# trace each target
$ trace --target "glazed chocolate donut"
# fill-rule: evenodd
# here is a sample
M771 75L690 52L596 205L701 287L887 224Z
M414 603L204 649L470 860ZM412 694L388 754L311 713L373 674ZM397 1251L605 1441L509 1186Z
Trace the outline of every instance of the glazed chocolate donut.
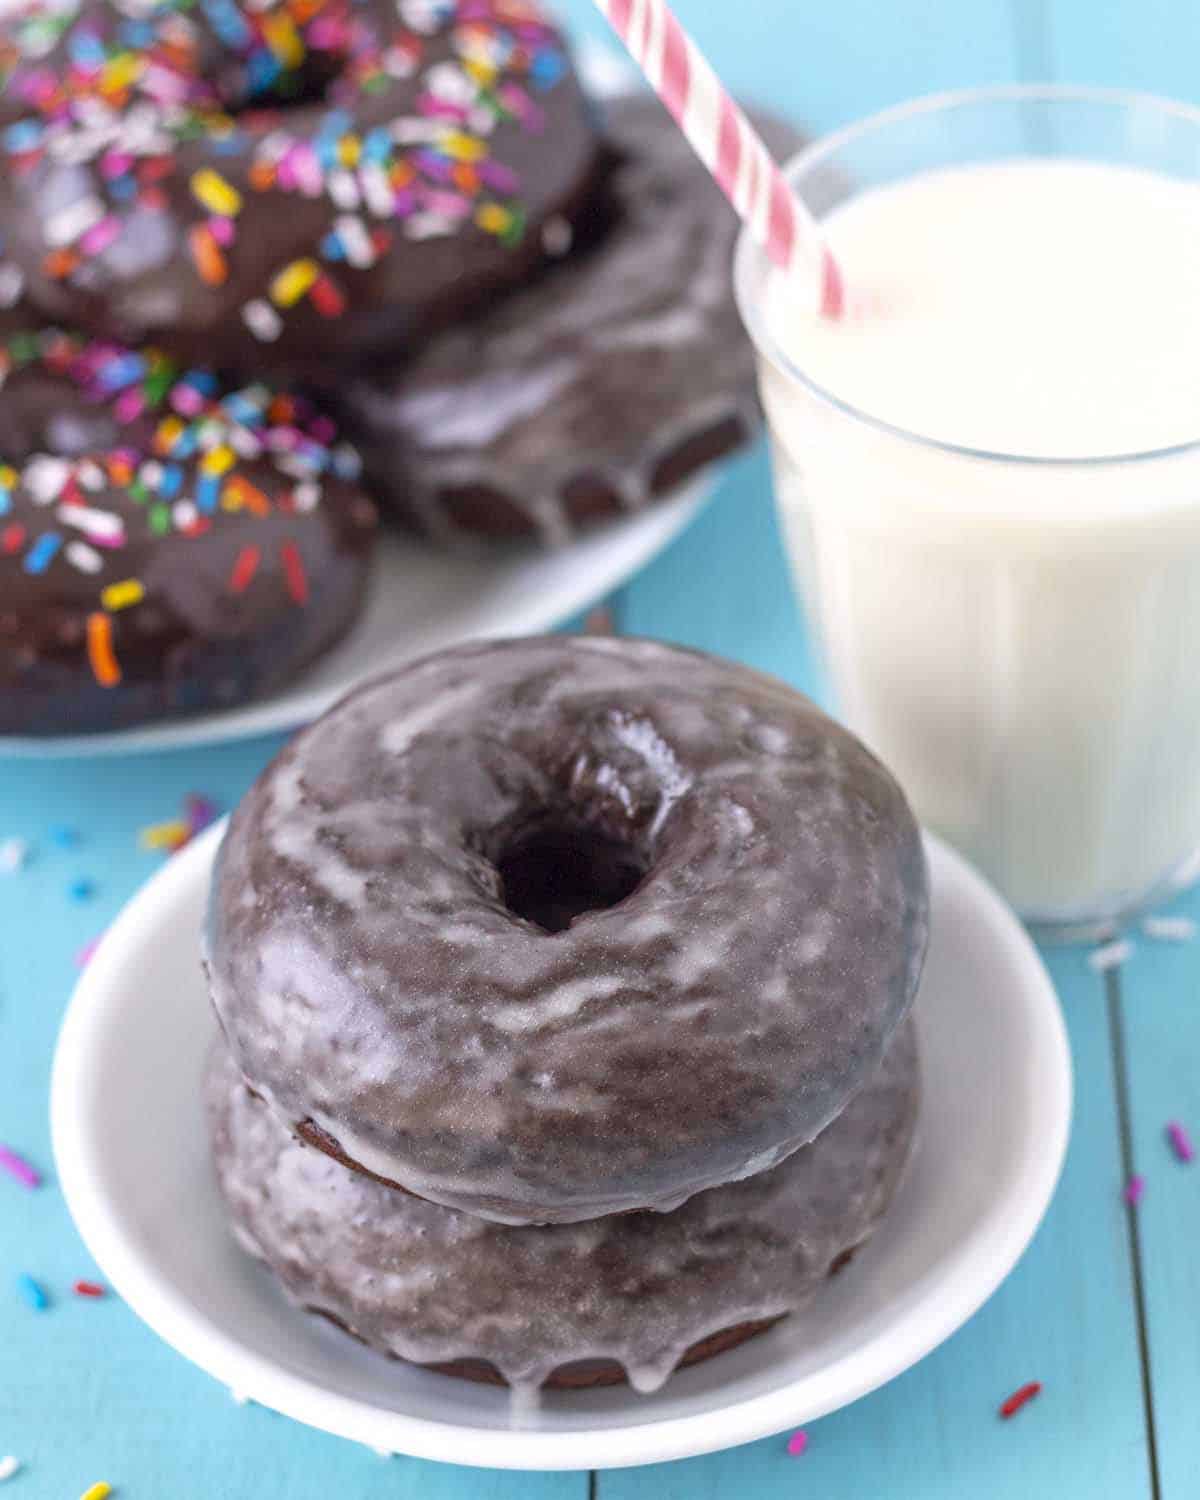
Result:
M0 21L0 211L30 298L49 318L130 342L161 341L187 357L240 369L359 357L381 346L393 349L528 273L548 249L562 250L587 193L597 156L596 135L560 35L531 0L204 0L84 0L72 9L34 7Z
M349 628L361 605L375 530L375 509L358 482L356 454L337 440L334 425L298 398L260 386L224 387L207 371L180 369L154 350L133 350L47 329L5 334L0 320L0 733L30 735L106 730L245 701L280 687Z
M518 1387L606 1384L626 1378L640 1390L654 1390L681 1364L718 1353L804 1305L870 1234L891 1202L910 1151L920 1090L912 1023L903 1026L873 1076L816 1140L764 1174L699 1194L673 1213L617 1215L589 1223L517 1228L499 1226L401 1194L354 1174L291 1137L279 1119L243 1086L225 1047L218 1047L209 1066L208 1103L217 1178L239 1243L269 1265L293 1301L334 1321L377 1350L452 1374L504 1380Z
M767 1169L818 1133L873 1070L916 991L927 933L927 882L920 835L898 786L863 746L788 687L735 664L646 640L557 637L468 645L427 658L356 691L283 750L238 808L224 842L210 898L207 959L213 1003L246 1079L288 1123L346 1161L436 1202L507 1223L570 1222L641 1207L670 1210L698 1191Z
M753 352L735 306L730 269L738 218L663 107L650 96L628 96L608 106L608 135L617 162L608 180L608 229L540 280L434 340L409 365L385 375L364 372L347 390L345 416L380 498L420 532L443 540L467 533L496 537L535 535L544 543L560 543L591 523L643 507L755 434L759 420ZM799 136L776 120L756 121L781 157L799 148Z

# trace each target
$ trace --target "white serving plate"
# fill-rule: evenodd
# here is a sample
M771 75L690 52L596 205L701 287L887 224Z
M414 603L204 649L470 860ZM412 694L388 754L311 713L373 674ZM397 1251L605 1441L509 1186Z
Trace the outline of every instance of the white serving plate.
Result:
M116 1290L161 1337L221 1382L300 1421L377 1448L458 1463L533 1469L601 1468L673 1459L738 1444L826 1414L888 1381L935 1348L973 1313L1012 1269L1045 1212L1061 1167L1069 1129L1072 1069L1054 989L1028 937L992 889L944 844L929 838L933 899L932 942L917 1009L925 1082L918 1149L892 1210L873 1239L807 1310L729 1353L682 1372L654 1396L640 1397L627 1388L547 1393L538 1409L513 1420L506 1392L388 1361L286 1303L265 1271L237 1250L226 1227L207 1158L201 1095L202 1063L215 1028L200 972L197 939L220 828L216 828L169 862L124 909L80 979L62 1028L52 1079L52 1128L60 1182L87 1246Z
M420 655L478 637L514 636L544 632L601 600L657 554L685 528L712 490L712 474L702 473L669 498L637 514L612 523L559 550L524 547L454 555L390 531L381 536L363 614L347 637L280 694L246 705L115 732L48 737L0 736L0 756L51 757L132 753L199 746L291 730L316 718L361 680Z

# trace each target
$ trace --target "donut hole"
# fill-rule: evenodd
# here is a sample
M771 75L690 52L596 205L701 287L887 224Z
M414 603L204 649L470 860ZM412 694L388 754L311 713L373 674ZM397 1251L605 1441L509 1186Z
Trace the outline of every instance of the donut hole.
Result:
M609 909L633 893L648 871L646 864L632 845L593 829L561 826L544 826L515 837L494 862L503 882L504 902L511 913L549 933L562 932L584 913Z

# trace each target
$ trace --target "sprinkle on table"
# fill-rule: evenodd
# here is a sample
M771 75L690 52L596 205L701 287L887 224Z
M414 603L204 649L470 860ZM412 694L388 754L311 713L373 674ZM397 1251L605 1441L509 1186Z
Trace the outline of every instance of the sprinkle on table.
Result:
M1032 1381L1022 1386L1006 1399L999 1408L999 1414L1002 1419L1008 1419L1015 1415L1019 1410L1040 1394L1043 1388L1040 1381Z
M0 840L0 874L14 874L20 872L26 865L30 852L28 842L15 836Z
M1146 1184L1144 1176L1135 1173L1129 1177L1123 1192L1124 1201L1131 1207L1137 1207L1144 1197Z
M791 1457L800 1457L806 1452L809 1441L807 1432L802 1429L798 1429L789 1436L785 1450Z
M1166 1125L1166 1133L1177 1159L1184 1163L1189 1163L1195 1158L1195 1150L1186 1128L1179 1121L1173 1120Z
M41 1184L41 1175L33 1166L8 1146L0 1144L0 1169L28 1188L33 1189Z
M106 1500L113 1492L113 1487L109 1483L101 1481L90 1486L81 1496L79 1500Z
M1088 962L1094 972L1102 973L1126 963L1132 955L1134 950L1132 942L1124 937L1095 948L1089 955Z
M36 1311L46 1310L49 1306L49 1299L44 1289L29 1273L20 1273L16 1280L17 1290L23 1301L32 1309Z
M191 836L191 831L187 822L179 819L173 819L144 827L139 831L138 840L140 847L147 850L174 853L184 846Z
M68 887L68 895L74 902L82 902L90 899L95 893L95 883L86 877L76 877Z
M76 968L81 970L86 967L94 955L100 943L102 935L101 933L90 940L77 950L73 956L73 962Z
M145 826L139 831L138 840L140 848L170 855L179 851L193 838L216 821L221 814L221 809L215 801L204 794L192 792L184 797L182 816Z
M221 815L221 809L215 801L204 794L193 792L187 794L184 800L185 816L193 838L213 824Z
M602 605L596 607L589 611L584 620L582 630L585 635L612 636L616 634L616 626L612 610L606 606Z
M72 1291L79 1297L94 1299L103 1298L106 1294L106 1289L102 1284L88 1280L77 1280L73 1285Z
M1197 936L1197 924L1193 919L1185 916L1149 916L1142 920L1141 928L1143 933L1153 940L1164 942L1183 943L1192 941Z
M78 847L80 840L78 831L66 825L56 825L49 830L49 836L50 842L60 849L69 850Z
M13 1454L0 1458L0 1483L9 1480L19 1472L22 1466L20 1461Z

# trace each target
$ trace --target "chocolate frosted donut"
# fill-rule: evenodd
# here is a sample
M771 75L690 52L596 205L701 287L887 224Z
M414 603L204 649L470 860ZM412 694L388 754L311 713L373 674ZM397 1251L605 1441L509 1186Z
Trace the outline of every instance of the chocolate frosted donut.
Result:
M507 1223L574 1221L636 1208L672 1209L696 1192L767 1169L818 1133L875 1067L917 988L927 932L927 883L920 835L898 786L861 744L785 685L723 660L645 640L555 637L468 645L422 660L353 693L281 752L238 808L222 848L210 898L207 957L212 998L242 1073L288 1123L342 1159L434 1201Z
M53 330L0 331L0 734L44 734L104 730L248 700L280 687L344 632L360 609L375 531L375 509L356 479L357 456L337 440L333 424L299 399L263 386L224 387L207 371L178 368L162 354L95 342Z
M239 368L359 356L382 345L392 350L522 276L550 249L561 249L588 189L597 151L595 131L559 34L532 0L272 0L248 6L233 0L85 0L76 7L30 8L0 20L0 211L30 298L50 318L132 342L161 339L188 357Z
M441 539L467 532L499 537L535 534L545 543L559 543L590 523L642 507L746 440L758 426L754 359L734 302L730 264L739 224L735 214L662 106L650 96L618 99L608 109L608 135L617 161L609 181L608 226L597 239L532 285L430 343L410 365L389 375L363 374L346 392L346 416L380 497L421 531ZM779 154L788 156L800 143L795 133L777 121L758 122Z
M917 1111L918 1071L912 1024L902 1027L877 1071L817 1140L761 1175L697 1195L671 1215L635 1213L578 1224L515 1228L491 1224L372 1183L292 1138L279 1120L243 1086L224 1046L210 1063L208 1094L216 1172L239 1243L270 1266L293 1301L338 1323L378 1350L451 1373L504 1379L516 1386L598 1384L626 1378L640 1390L654 1390L680 1363L719 1352L802 1306L872 1232L893 1197L910 1149Z

